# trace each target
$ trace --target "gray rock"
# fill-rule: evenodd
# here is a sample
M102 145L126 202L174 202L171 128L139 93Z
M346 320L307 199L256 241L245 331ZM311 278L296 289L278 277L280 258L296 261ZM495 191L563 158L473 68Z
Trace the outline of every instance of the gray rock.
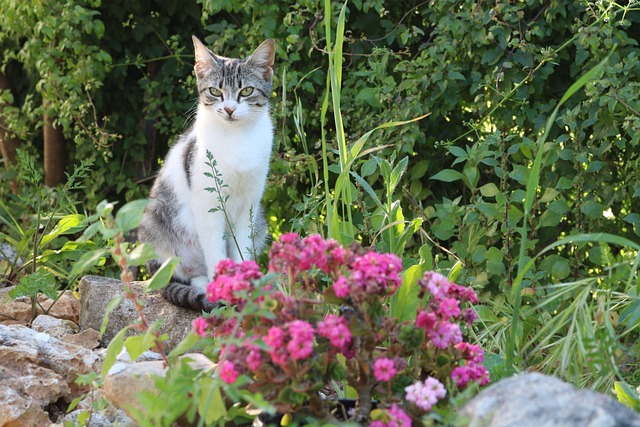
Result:
M116 425L119 427L137 427L134 421L129 418L122 410L117 410L116 414L95 412L91 415L91 420L87 427L112 427ZM79 415L88 409L78 409L71 412L65 416L63 421L68 421L74 423L74 424L78 422ZM63 427L64 423L60 423L59 426ZM58 427L57 425L53 425L50 427Z
M32 323L32 329L38 332L44 332L55 338L60 339L77 332L77 325L70 321L63 319L59 319L45 314L38 316Z
M170 339L165 341L168 351L176 346L192 329L192 321L201 315L200 313L174 306L165 300L159 292L144 293L145 282L134 282L133 286L144 305L144 315L150 324L160 319L162 320L161 333L166 333ZM84 276L79 283L80 303L80 330L91 328L100 330L105 315L107 304L115 297L123 293L125 285L119 280L96 276ZM103 345L107 344L121 329L135 322L139 318L132 302L126 298L109 314L109 322L102 338Z
M50 423L46 408L60 401L68 402L88 390L74 383L79 375L98 370L101 362L98 356L88 349L60 341L47 334L30 329L20 325L0 325L0 419L0 426L28 426L40 427Z
M535 373L531 373L508 378L490 386L468 402L461 408L460 413L469 422L467 427L640 427L640 414L625 407L610 397L588 390L578 390L571 385L553 377Z

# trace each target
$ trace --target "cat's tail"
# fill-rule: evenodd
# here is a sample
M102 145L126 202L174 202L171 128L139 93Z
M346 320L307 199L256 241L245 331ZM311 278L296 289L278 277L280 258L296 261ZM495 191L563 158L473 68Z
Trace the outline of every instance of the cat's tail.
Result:
M191 285L176 281L171 281L167 286L162 289L162 294L165 299L171 303L177 306L197 311L202 311L209 312L218 306L207 299L206 294Z

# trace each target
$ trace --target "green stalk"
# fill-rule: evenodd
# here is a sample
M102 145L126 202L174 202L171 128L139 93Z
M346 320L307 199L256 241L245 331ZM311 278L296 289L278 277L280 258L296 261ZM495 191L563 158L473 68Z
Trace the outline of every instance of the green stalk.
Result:
M351 229L353 223L351 210L352 202L351 185L348 179L348 164L348 153L340 105L342 72L342 51L346 18L346 1L342 6L337 24L335 45L332 45L331 34L331 0L325 0L325 11L324 22L327 44L328 62L327 87L321 113L323 161L327 207L327 215L328 235L344 244L353 239L342 220L346 215L348 224ZM331 95L331 105L333 110L336 139L338 146L341 173L335 185L333 197L341 202L331 203L331 195L328 183L328 167L325 126L326 122L326 115L329 105L329 91ZM339 204L342 211L337 210Z

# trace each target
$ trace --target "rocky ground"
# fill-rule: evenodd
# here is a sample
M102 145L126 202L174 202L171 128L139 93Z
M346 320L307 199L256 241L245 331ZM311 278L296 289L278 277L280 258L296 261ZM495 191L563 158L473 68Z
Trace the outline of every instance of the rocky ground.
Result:
M62 293L56 303L45 297L39 299L34 313L29 298L7 301L6 296L10 288L0 289L0 427L61 427L65 421L76 422L98 397L103 396L110 404L105 412L91 414L90 427L132 427L136 425L127 414L138 392L152 387L152 375L164 375L165 367L157 354L148 351L132 363L124 352L111 369L100 392L84 399L71 413L66 413L71 401L90 392L90 388L76 384L77 376L100 371L107 343L120 329L134 321L138 317L131 302L125 300L111 313L106 331L101 340L98 333L109 301L122 292L122 283L116 280L92 276L81 279L78 298L71 292ZM626 408L610 397L586 390L579 390L553 377L532 373L509 378L488 387L462 407L460 412L468 427L640 427L640 415ZM190 330L192 321L199 314L169 305L159 294L141 294L149 322L163 318L163 332L169 336L168 347L174 347ZM193 365L208 372L214 369L213 363L201 354L187 354ZM142 291L143 284L137 283L136 288Z
M62 293L56 302L44 296L40 297L34 311L29 298L22 298L8 302L7 295L12 288L0 288L0 427L23 427L62 426L64 421L76 421L98 396L84 399L72 413L67 414L67 409L73 400L88 393L91 388L76 384L77 376L100 371L108 342L121 329L138 317L131 301L125 300L111 312L106 330L101 339L98 332L102 324L108 302L124 290L121 281L89 275L81 280L77 297L70 291ZM92 414L91 427L118 425L127 427L135 425L126 414L128 403L135 402L134 394L152 384L151 375L162 375L166 369L156 353L147 352L132 364L125 352L120 355L116 364L105 379L101 394L113 405L103 414ZM170 350L191 330L191 323L199 314L169 305L159 294L142 294L143 283L136 283L135 288L139 291L145 305L145 314L150 322L163 319L162 332L170 336L167 345ZM214 364L200 354L186 355L201 369L211 369Z

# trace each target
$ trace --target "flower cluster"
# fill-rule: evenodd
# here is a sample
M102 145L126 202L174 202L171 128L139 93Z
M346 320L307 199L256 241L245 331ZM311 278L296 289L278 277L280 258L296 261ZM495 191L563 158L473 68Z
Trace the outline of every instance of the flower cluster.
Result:
M328 275L337 273L341 266L349 263L353 255L351 251L344 248L334 239L324 239L319 235L310 235L302 240L297 233L286 233L280 236L279 242L274 242L270 251L269 271L290 274L295 277L301 272L316 268Z
M224 301L230 305L234 305L243 304L245 299L240 292L244 291L249 292L253 287L253 281L262 277L259 267L255 261L245 261L238 264L231 260L227 259L222 261L216 266L215 279L207 288L207 298L213 303Z
M477 381L482 385L489 383L489 373L482 364L483 360L482 350L477 346L462 342L462 332L458 321L462 321L467 324L471 324L478 317L472 308L461 309L460 302L477 303L477 297L474 291L470 288L457 285L451 282L444 276L435 272L427 272L418 282L422 289L422 298L429 294L429 300L425 308L418 313L416 319L416 326L423 329L427 337L426 347L432 346L438 349L446 349L453 348L460 356L462 365L454 368L451 373L451 378L458 387L463 388L471 381Z
M194 330L201 336L213 336L216 340L219 379L228 384L240 384L250 392L260 393L280 411L294 413L304 406L328 415L332 399L319 399L318 390L344 381L366 400L358 401L352 420L362 424L371 421L372 426L411 426L411 420L422 416L447 394L443 384L449 377L457 387L464 388L471 382L487 383L488 377L481 348L464 342L462 324L470 324L475 318L475 312L465 306L478 300L471 289L451 283L443 276L429 271L419 282L421 305L414 320L399 320L391 315L388 297L394 294L401 284L401 260L396 256L355 247L345 248L333 240L314 235L301 239L297 234L287 233L273 244L270 252L269 275L264 277L254 261L238 263L227 260L217 266L215 279L208 287L207 296L210 301L224 303L231 308L194 320ZM378 411L371 412L371 398L378 401ZM407 376L421 379L410 386L406 383Z
M423 382L417 382L405 388L406 394L405 396L406 400L414 404L418 407L426 412L430 410L437 401L443 399L446 395L446 391L443 384L433 377L429 377Z
M328 339L332 346L340 349L343 354L347 354L352 341L352 334L348 327L347 321L344 317L332 314L328 314L322 321L318 323L318 334L323 337Z
M336 296L340 298L349 298L357 303L361 303L369 297L378 298L393 295L401 284L401 280L400 273L402 269L401 259L392 254L381 254L374 252L369 252L361 256L357 256L349 267L349 271L347 276L340 276L334 284L333 289Z
M477 382L481 385L486 385L490 380L488 372L483 364L484 358L483 352L478 345L462 342L456 345L456 349L460 352L463 365L455 367L451 373L451 378L458 387L462 388L467 386L469 382Z
M387 421L380 420L376 420L371 422L370 427L411 427L412 424L411 419L407 414L394 403L388 411L384 415Z
M460 307L460 302L468 301L475 302L477 298L473 290L449 282L447 278L438 273L428 271L418 283L423 289L423 295L428 291L430 298L426 308L420 311L416 318L416 325L424 330L429 339L428 344L443 349L451 345L455 345L463 341L460 326L457 322L463 313ZM470 308L464 311L463 319L470 319L475 313Z

